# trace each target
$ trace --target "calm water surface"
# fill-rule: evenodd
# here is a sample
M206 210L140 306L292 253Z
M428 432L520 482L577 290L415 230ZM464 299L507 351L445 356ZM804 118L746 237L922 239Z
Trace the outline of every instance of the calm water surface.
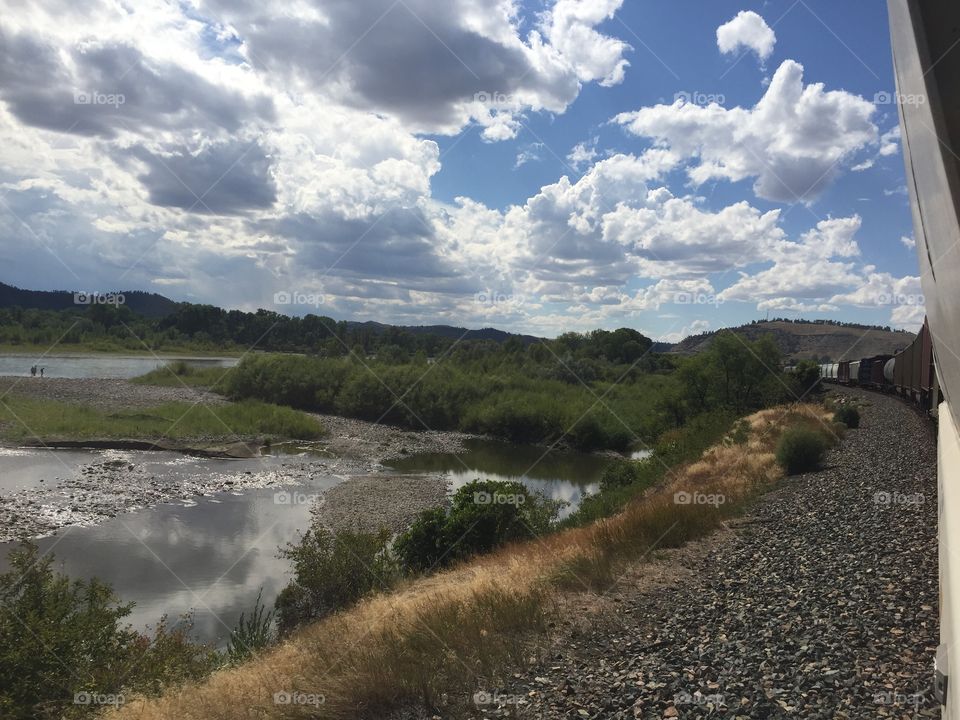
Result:
M191 504L166 504L120 515L98 526L65 528L55 536L37 540L41 551L54 553L57 568L75 578L98 577L111 584L120 599L137 603L128 622L145 631L165 614L174 622L182 613L193 612L193 636L222 646L241 613L250 611L261 588L268 606L289 580L289 562L278 557L277 551L310 525L309 502L277 503L274 489L252 489L198 498ZM417 455L392 464L394 472L442 472L456 488L476 478L520 481L533 491L570 503L564 514L575 508L585 495L596 491L609 458L487 441L470 441L465 453ZM309 444L277 444L269 457L241 460L194 458L164 451L155 453L81 450L0 449L0 495L44 484L51 486L93 462L121 457L171 481L212 474L237 474L291 462L315 462L326 456L323 450ZM308 485L288 489L300 501L344 481L319 461ZM0 572L6 571L8 546L0 546Z
M44 367L44 377L75 378L131 378L144 374L173 361L182 360L197 368L214 367L228 368L237 364L239 358L206 357L202 358L182 357L125 356L119 355L50 355L43 357L6 354L0 356L0 376L30 376L30 367L36 364L38 368Z
M519 481L532 491L569 504L561 513L562 518L574 510L586 495L597 492L603 471L612 460L606 457L575 452L552 450L537 446L525 446L487 440L468 440L464 453L422 454L389 463L391 467L402 472L442 472L450 479L454 490L475 479Z

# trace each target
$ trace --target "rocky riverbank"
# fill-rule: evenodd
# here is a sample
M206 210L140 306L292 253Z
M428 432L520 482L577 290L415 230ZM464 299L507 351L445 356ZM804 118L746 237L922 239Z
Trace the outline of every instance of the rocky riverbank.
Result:
M524 671L498 688L484 688L476 705L476 717L655 719L666 718L898 718L939 717L939 709L928 692L938 634L936 455L933 425L895 397L844 389L861 403L862 422L828 458L824 470L784 480L779 489L763 497L726 531L650 565L637 565L601 598L587 594L570 608L565 622ZM599 604L608 609L596 616L591 612Z
M179 466L172 452L158 458L142 452L107 451L91 454L91 462L73 468L66 465L39 486L26 488L0 496L0 542L47 536L64 527L96 525L118 515L163 503L190 503L196 498L220 493L271 487L279 488L309 486L311 477L319 470L313 462L287 462L277 466L246 469L233 468L229 462L199 462L194 466Z
M445 503L447 486L442 476L398 476L382 467L385 461L418 453L462 451L467 434L433 431L413 432L390 426L334 416L319 415L327 435L320 441L289 444L286 452L304 451L302 463L294 458L279 463L268 457L258 461L261 449L255 439L227 444L222 438L199 438L189 441L127 439L39 440L33 445L82 449L90 454L90 461L78 467L58 467L34 486L0 494L0 541L48 535L68 525L94 525L116 515L167 502L190 502L192 498L219 492L268 487L309 487L312 476L335 475L346 480L324 497L321 511L324 522L333 527L374 529L383 526L399 532L423 509ZM218 404L226 402L221 396L193 388L157 387L110 379L0 378L0 396L5 392L108 409L150 407L170 400ZM169 475L155 460L180 454L214 458L247 458L253 469L242 472L232 471L230 461L198 463L196 473ZM5 465L0 455L0 473Z
M464 450L464 441L476 436L458 432L429 430L417 431L404 430L398 427L331 415L315 414L327 432L322 443L333 453L345 459L366 461L369 469L376 469L381 463L414 454L429 453L456 453Z
M32 398L80 404L101 410L124 410L153 407L167 402L184 402L215 405L227 402L224 398L205 389L179 386L170 387L135 384L123 379L81 378L33 378L0 376L0 397L10 393Z
M448 504L448 483L441 475L379 475L354 477L324 493L314 510L315 515L323 526L337 530L376 532L385 527L393 534L405 530L421 511Z

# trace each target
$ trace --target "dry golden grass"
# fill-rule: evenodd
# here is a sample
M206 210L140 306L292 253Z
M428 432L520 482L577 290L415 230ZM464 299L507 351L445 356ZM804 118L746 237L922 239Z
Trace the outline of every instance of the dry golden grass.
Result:
M526 644L545 630L545 621L562 594L607 588L628 564L642 559L654 549L673 547L709 533L753 495L771 486L782 475L772 452L785 427L806 424L828 434L835 433L830 412L814 404L767 409L748 416L740 444L730 437L705 452L698 461L672 471L663 486L638 498L617 515L591 524L512 546L435 575L409 582L390 594L377 596L304 628L281 645L240 666L220 670L202 682L174 688L159 698L138 698L104 715L111 720L224 720L236 718L324 718L383 717L390 709L412 701L434 706L445 693L447 705L466 707L474 690L496 687L497 678L521 662ZM724 496L723 504L676 504L676 492ZM276 704L275 693L303 693L300 700L324 700L317 704Z

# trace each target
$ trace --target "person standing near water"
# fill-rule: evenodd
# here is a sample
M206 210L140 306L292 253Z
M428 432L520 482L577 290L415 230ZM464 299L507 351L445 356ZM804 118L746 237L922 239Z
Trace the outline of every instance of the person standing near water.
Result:
M44 377L44 372L45 368L41 367L40 370L40 376L41 378Z
M37 366L36 365L32 366L31 366L30 370L31 376L35 377L37 373Z

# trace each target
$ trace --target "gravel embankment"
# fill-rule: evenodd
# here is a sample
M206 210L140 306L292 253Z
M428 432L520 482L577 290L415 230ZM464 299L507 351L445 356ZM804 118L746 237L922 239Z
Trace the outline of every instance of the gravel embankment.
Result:
M227 401L220 396L203 389L179 386L166 387L136 384L123 379L77 378L31 378L0 376L0 396L10 393L27 397L81 404L103 410L125 410L150 407L169 402L184 402L210 404L221 404Z
M843 391L864 401L861 429L850 431L842 445L830 453L825 470L785 480L780 489L763 497L728 531L673 557L681 561L672 580L649 582L638 567L601 601L613 609L599 621L583 622L574 607L548 651L527 670L498 690L501 701L476 706L476 717L583 718L897 718L940 717L929 691L938 630L936 458L933 425L895 398L856 390Z

